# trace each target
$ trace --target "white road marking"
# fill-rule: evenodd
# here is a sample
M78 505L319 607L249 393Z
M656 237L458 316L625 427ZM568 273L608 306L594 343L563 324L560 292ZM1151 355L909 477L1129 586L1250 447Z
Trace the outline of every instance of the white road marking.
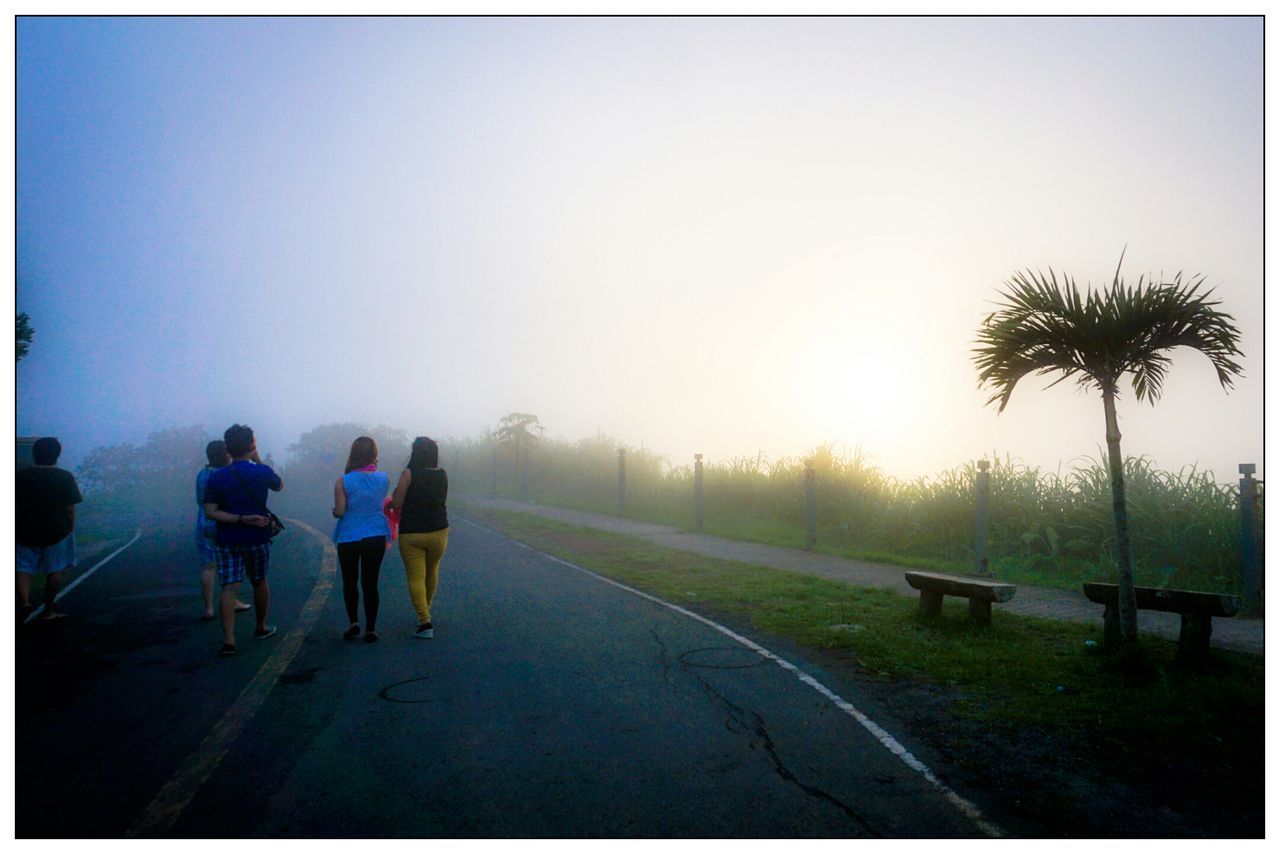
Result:
M940 792L944 798L975 824L981 832L990 837L1004 837L1005 833L1000 827L985 818L978 807L941 782L933 772L876 722L806 672L751 640L716 622L687 609L542 551L480 524L462 518L465 523L505 538L520 547L695 620L721 633L792 673L802 682L820 693L846 714L853 718L898 759L920 775Z
M309 532L324 544L324 554L318 580L301 612L297 623L286 635L275 650L262 665L253 679L193 753L159 792L125 836L163 836L177 820L195 795L213 773L223 757L246 727L295 656L303 640L314 624L332 587L336 573L336 552L329 538L302 522L289 518L289 523Z
M139 528L131 540L104 558L82 575L78 577L66 587L59 591L54 601L63 599L74 588L89 577L100 568L138 540L143 530ZM33 610L24 620L24 624L30 622L45 610L45 605L50 603L45 603Z

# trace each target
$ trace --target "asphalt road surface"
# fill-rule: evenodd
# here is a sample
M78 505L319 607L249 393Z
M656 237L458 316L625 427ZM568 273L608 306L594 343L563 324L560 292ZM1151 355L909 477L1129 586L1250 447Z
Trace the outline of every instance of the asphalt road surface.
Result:
M393 547L383 565L378 644L344 641L345 615L325 540L295 524L277 541L271 570L273 639L251 641L252 615L240 615L238 657L218 659L219 629L201 621L196 560L185 527L150 531L70 593L60 606L70 618L18 629L16 680L16 824L18 837L974 837L1000 832L961 796L927 779L928 771L891 738L902 729L876 712L858 691L763 637L751 640L781 655L798 673L714 627L522 546L455 516L435 607L436 639L419 640L398 554Z

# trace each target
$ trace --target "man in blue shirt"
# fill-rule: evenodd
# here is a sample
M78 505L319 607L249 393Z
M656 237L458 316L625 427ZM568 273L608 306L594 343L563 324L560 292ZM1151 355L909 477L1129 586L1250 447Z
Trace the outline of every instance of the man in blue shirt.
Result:
M225 641L218 654L225 656L235 655L235 606L240 585L247 575L252 586L256 620L255 639L265 639L276 633L276 627L265 624L271 595L267 579L271 541L266 504L267 491L281 491L283 480L259 459L253 430L247 426L234 424L224 432L224 439L233 463L211 474L205 488L204 505L206 517L217 523L215 552L218 578L221 584L220 611Z

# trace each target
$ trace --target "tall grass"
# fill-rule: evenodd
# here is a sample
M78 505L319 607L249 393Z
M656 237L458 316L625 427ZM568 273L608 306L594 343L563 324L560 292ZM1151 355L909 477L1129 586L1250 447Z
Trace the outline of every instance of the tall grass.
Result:
M930 477L902 480L883 474L859 449L841 453L828 443L807 454L816 469L817 549L836 554L963 573L974 571L976 466L968 462ZM1065 472L1048 472L996 455L990 470L989 565L995 577L1067 588L1115 577L1114 534L1109 476L1100 451L1097 459L1077 459ZM1141 456L1125 461L1126 490L1138 584L1239 593L1242 586L1238 489L1216 483L1212 472L1189 466L1177 472L1162 471ZM616 515L619 443L605 436L578 441L542 440L522 455L526 477L518 469L514 451L484 439L448 441L441 450L455 493L511 497ZM704 469L704 529L707 533L796 547L804 546L804 458L756 456L706 462ZM693 525L693 466L674 466L651 450L626 448L626 516L689 528Z

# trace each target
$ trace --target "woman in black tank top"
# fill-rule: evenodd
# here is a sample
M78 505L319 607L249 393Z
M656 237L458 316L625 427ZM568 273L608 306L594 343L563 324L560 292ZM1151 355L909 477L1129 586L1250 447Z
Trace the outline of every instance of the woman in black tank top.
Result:
M440 562L447 547L448 535L447 501L448 483L446 472L438 467L438 443L427 437L418 437L413 442L411 456L394 492L392 506L401 512L399 546L405 569L410 594L419 622L415 637L428 640L434 636L431 609L438 583Z

